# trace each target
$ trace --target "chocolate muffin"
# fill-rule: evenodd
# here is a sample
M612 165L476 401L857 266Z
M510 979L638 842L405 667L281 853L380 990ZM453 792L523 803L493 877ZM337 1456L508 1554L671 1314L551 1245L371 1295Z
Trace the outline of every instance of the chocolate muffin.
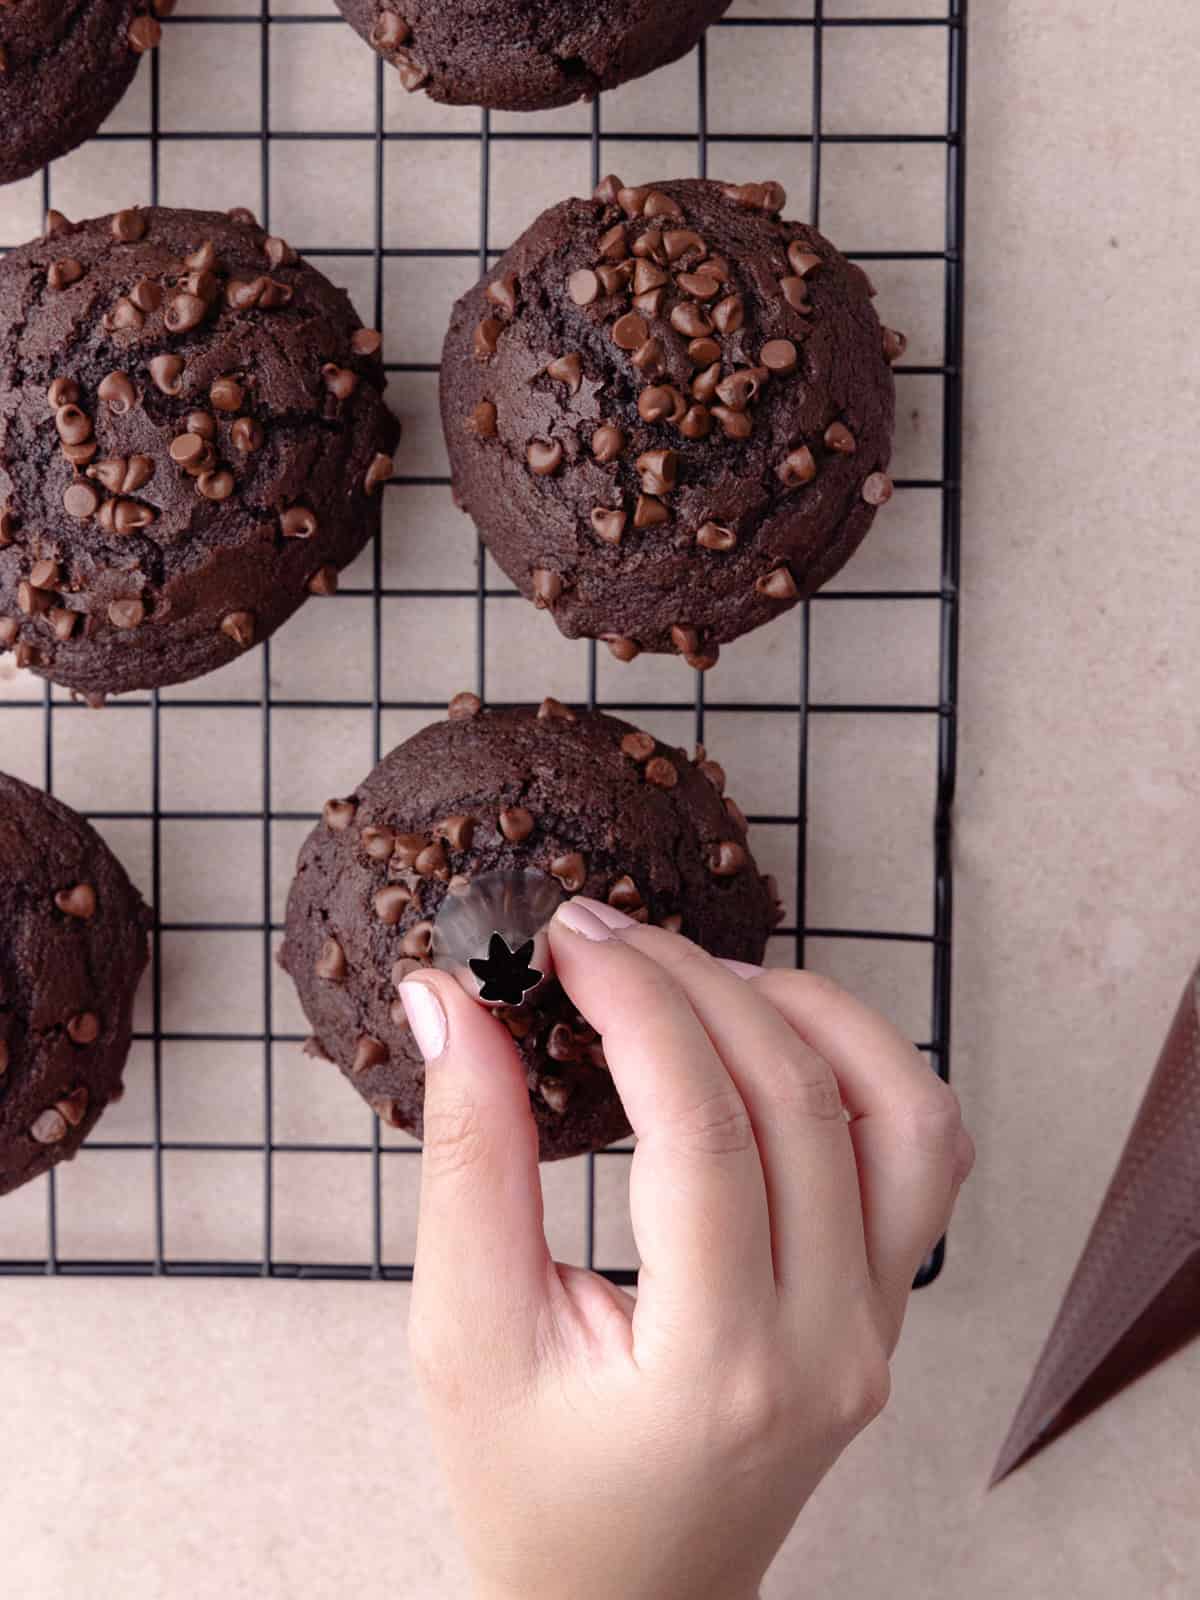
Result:
M904 336L880 326L867 277L812 227L778 218L786 196L778 183L732 185L693 179L631 189L609 176L590 201L570 199L546 211L454 309L442 357L441 408L456 491L499 564L526 597L550 611L564 635L603 638L621 661L645 651L680 653L699 669L713 665L721 645L764 623L814 592L846 563L893 489L887 474L895 403L890 363L904 350Z
M21 0L18 4L0 2L0 185L24 178L91 137L121 99L133 78L142 55L158 46L162 31L158 19L172 12L176 0Z
M390 474L399 427L384 405L379 333L361 326L346 295L245 212L218 213L155 208L129 210L76 225L51 212L44 237L0 261L0 648L14 648L19 663L96 701L111 693L184 681L223 665L272 633L309 595L326 595L380 525L380 489Z
M385 758L352 796L331 800L301 851L288 906L282 963L292 976L315 1035L309 1048L332 1059L387 1123L421 1133L425 1073L395 989L407 974L434 956L447 898L466 893L486 874L533 872L574 893L601 898L638 918L682 930L715 955L759 962L778 910L773 883L759 874L747 845L745 818L724 794L725 773L699 749L695 761L607 714L576 712L549 698L537 709L483 711L476 696L463 693L450 704L448 720L428 726ZM525 1062L543 1160L598 1149L630 1131L598 1042L552 977L517 1009L499 1008Z
M118 1097L131 1037L133 996L148 960L149 912L121 866L95 831L67 806L13 778L0 773L0 1077L0 1195L8 1192L74 1155L108 1103Z
M731 0L595 0L585 7L574 0L335 0L348 22L396 69L403 87L410 92L423 89L434 101L531 112L588 98L674 61L692 49L709 25L726 11Z

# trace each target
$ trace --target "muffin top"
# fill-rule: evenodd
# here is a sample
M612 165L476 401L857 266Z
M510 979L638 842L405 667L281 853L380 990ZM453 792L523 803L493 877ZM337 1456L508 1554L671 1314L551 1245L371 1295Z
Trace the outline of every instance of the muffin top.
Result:
M780 185L683 180L630 189L610 176L591 200L567 200L544 213L453 311L442 362L442 412L457 494L508 576L571 636L605 637L622 660L642 650L681 652L696 666L712 665L718 648L813 592L849 559L892 487L887 475L895 391L889 365L905 342L877 320L868 278L813 228L777 217L786 199Z
M107 1104L118 1092L130 1040L133 995L148 959L149 913L121 866L94 830L68 807L12 777L0 774L0 1035L0 1195L73 1155Z
M336 0L344 16L396 71L405 90L423 90L435 101L521 111L537 110L589 98L679 58L692 48L708 26L726 10L731 0L594 0L586 6L575 0Z
M317 1042L388 1122L420 1131L424 1071L396 995L396 983L431 956L434 924L445 899L487 874L537 871L566 891L604 899L639 919L676 927L716 955L759 961L775 914L774 886L758 872L746 843L745 821L735 804L723 798L725 774L701 749L695 760L608 715L573 711L550 699L534 710L482 710L473 695L453 701L449 720L429 726L388 755L352 796L332 801L302 849L289 902L284 964L295 980ZM599 1148L629 1131L595 1038L558 985L549 982L508 1019L528 1072L545 1157Z
M0 185L22 179L92 135L128 88L142 55L159 44L162 32L158 19L175 8L173 0L0 0Z
M0 647L15 648L19 663L92 697L180 681L217 667L274 630L310 592L326 593L378 525L379 497L399 428L384 406L379 334L360 325L347 296L248 215L154 208L124 211L76 225L51 212L44 236L0 261Z

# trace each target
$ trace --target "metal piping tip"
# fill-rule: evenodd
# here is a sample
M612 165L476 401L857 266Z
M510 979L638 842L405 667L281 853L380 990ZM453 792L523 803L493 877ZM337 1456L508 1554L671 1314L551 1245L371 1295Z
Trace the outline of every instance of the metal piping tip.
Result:
M558 881L536 870L486 873L446 895L435 920L431 956L434 966L451 973L472 998L487 1006L517 1007L529 1003L553 976L553 961L546 927L560 903L567 897Z

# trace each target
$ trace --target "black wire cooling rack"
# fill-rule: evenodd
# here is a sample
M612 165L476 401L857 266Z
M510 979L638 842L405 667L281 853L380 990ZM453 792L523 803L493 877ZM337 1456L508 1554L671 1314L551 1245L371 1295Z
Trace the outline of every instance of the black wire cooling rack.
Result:
M399 131L386 126L384 64L374 66L374 131L291 131L272 127L272 35L282 27L346 26L336 14L280 13L265 1L243 13L179 13L169 22L259 31L261 115L257 131L176 132L162 128L161 51L150 56L149 130L100 133L99 141L148 140L150 202L159 202L162 151L178 140L258 142L261 173L261 221L271 226L272 147L318 139L357 140L373 165L374 244L357 250L292 239L307 257L364 257L373 270L374 324L385 327L385 262L395 257L476 257L481 273L498 252L489 237L492 153L500 141L589 141L593 183L601 176L601 140L688 143L697 150L699 175L708 173L710 138L726 145L799 143L809 146L808 221L821 224L822 152L833 144L942 146L945 156L945 236L942 250L852 250L859 261L925 261L942 264L943 344L940 364L896 366L896 373L941 379L941 476L896 480L897 491L932 490L940 499L940 579L936 587L825 591L770 627L798 629L800 670L794 698L742 706L722 700L720 711L768 712L798 721L798 804L794 815L753 816L751 823L785 825L796 833L795 921L774 936L792 942L798 966L812 938L914 942L929 947L932 978L930 1037L918 1042L937 1072L948 1079L950 1062L952 877L951 822L955 783L960 525L966 28L967 0L951 0L941 16L830 15L831 0L813 0L811 16L727 16L718 29L777 28L794 48L811 52L811 132L800 135L709 132L707 45L696 49L697 126L686 133L651 134L603 129L604 100L592 105L589 131L547 132L480 114L477 131ZM154 922L150 1026L134 1035L152 1054L152 1128L147 1139L105 1139L103 1125L86 1150L139 1153L152 1163L153 1249L135 1259L78 1258L60 1248L58 1175L46 1177L45 1250L0 1262L1 1274L240 1276L409 1280L412 1263L386 1259L382 1195L383 1162L410 1159L418 1147L386 1143L374 1117L370 1139L360 1142L285 1141L274 1137L273 1047L304 1036L277 1030L272 982L274 947L282 930L272 915L273 830L277 824L313 822L317 814L272 808L273 713L317 708L369 712L375 761L382 755L384 712L444 712L444 700L396 700L384 695L381 603L386 599L474 601L477 692L486 699L486 602L516 598L514 590L490 586L481 550L475 587L408 588L385 585L381 541L376 539L370 589L343 587L339 594L370 597L371 698L318 701L280 696L271 685L271 643L260 648L258 700L206 698L161 703L159 694L126 697L101 714L118 719L128 706L149 707L150 806L144 810L88 810L95 822L148 824L153 855L149 888L154 906L162 906L165 825L199 821L257 822L261 827L262 905L257 922ZM926 716L937 720L931 927L928 932L810 926L807 917L810 719L841 714ZM848 599L888 603L934 602L938 618L938 692L936 704L830 704L810 696L813 607ZM932 29L944 39L947 93L941 132L834 133L823 129L825 43L834 29ZM480 174L478 250L385 245L385 150L393 141L466 140L478 143ZM362 1262L280 1260L275 1241L275 1162L289 1154L370 1157L371 1247ZM186 1151L261 1158L262 1230L258 1259L179 1260L167 1249L171 1188L163 1157ZM193 708L232 709L259 711L262 786L258 810L176 810L163 805L162 723ZM195 932L254 934L262 940L262 1029L248 1032L174 1031L164 1025L163 935ZM163 1088L173 1048L191 1043L261 1048L263 1123L259 1139L182 1141L163 1136ZM0 703L0 744L14 717L42 716L41 783L52 791L55 779L55 715L66 710L96 716L44 687L40 698ZM589 702L620 713L688 713L702 742L706 723L706 678L696 673L692 700L633 703L599 695L595 642L586 649ZM617 1282L635 1283L636 1272L597 1261L596 1186L598 1163L629 1156L617 1149L587 1158L585 1259ZM448 486L446 477L398 474L388 486ZM939 1245L917 1279L929 1283L941 1270L945 1245ZM435 372L432 364L388 363L390 372ZM49 168L41 179L44 207L52 205L54 178ZM788 214L803 210L793 194Z

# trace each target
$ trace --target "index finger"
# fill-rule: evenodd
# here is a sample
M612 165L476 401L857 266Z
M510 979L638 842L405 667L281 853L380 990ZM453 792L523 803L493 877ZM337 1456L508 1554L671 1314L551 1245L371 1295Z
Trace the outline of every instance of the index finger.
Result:
M766 1187L753 1127L740 1093L684 992L669 973L642 953L616 939L602 921L580 904L568 901L549 927L558 980L589 1023L601 1034L606 1060L638 1140L630 1177L631 1216L642 1265L634 1324L635 1354L645 1349L650 1332L687 1330L689 1339L719 1339L731 1325L755 1321L776 1302Z

